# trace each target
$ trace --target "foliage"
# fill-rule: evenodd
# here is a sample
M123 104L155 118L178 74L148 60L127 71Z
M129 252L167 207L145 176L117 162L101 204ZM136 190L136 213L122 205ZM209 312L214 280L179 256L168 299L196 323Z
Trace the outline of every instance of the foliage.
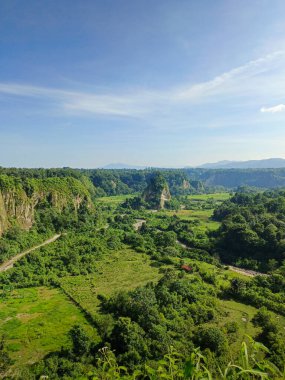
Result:
M258 193L243 189L229 199L226 193L207 194L199 179L207 176L204 171L163 170L158 173L154 170L136 171L74 170L66 168L50 170L0 169L1 188L3 193L12 189L17 200L29 202L40 194L36 204L33 225L29 231L24 231L16 220L9 220L10 227L0 240L0 251L4 260L59 230L63 235L57 241L31 253L16 263L13 269L0 274L1 288L1 329L9 331L8 344L1 348L12 378L36 379L43 375L55 379L111 379L115 378L136 379L232 379L282 378L281 370L284 363L284 332L276 321L284 315L285 293L283 251L285 236L285 193L281 191ZM20 357L19 348L13 340L13 331L23 340L25 330L32 336L28 351L43 342L43 350L36 356L34 365L23 367L31 358L24 357L20 368L8 361L7 352L14 358ZM142 192L148 182L159 196L168 186L175 195L167 209L153 212L137 193ZM225 269L219 261L219 257L225 262L269 272L270 276L257 276L251 279ZM45 288L44 293L56 292L61 301L43 297L41 303L33 293ZM260 342L243 343L241 353L237 356L237 348L249 330ZM258 311L251 306L251 313L243 318L246 305L264 306L280 315L262 309ZM117 197L98 199L93 207L91 197L107 194L127 194ZM55 341L53 345L42 338L47 331ZM183 264L192 268L188 274L180 270ZM235 308L229 312L231 303L242 309L237 312ZM48 325L52 313L57 320ZM26 297L30 292L35 296L31 301ZM51 333L52 326L59 330ZM195 179L188 178L190 171ZM43 353L49 353L42 361ZM214 220L210 220L214 209Z
M285 191L268 191L263 193L236 193L230 200L225 202L215 210L213 218L222 222L220 229L214 234L216 238L216 249L224 262L235 263L238 265L266 271L273 270L280 265L285 256L285 220L284 216L285 206Z

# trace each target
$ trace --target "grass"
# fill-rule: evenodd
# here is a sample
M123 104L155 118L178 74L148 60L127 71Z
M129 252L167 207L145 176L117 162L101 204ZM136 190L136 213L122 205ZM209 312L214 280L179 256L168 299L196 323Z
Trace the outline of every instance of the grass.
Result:
M208 201L214 201L214 203L219 203L224 201L230 198L230 193L224 192L219 193L205 194L191 195L187 196L187 198L193 201L198 201L202 203L206 203ZM110 205L117 206L124 202L127 199L132 198L139 195L140 194L134 194L118 195L112 196L108 196L97 198L97 201L101 203Z
M214 230L220 227L220 223L215 221L211 220L211 218L213 214L213 209L208 209L206 210L180 210L176 211L172 210L161 210L156 213L152 213L153 217L165 215L167 216L171 216L175 215L176 216L182 220L187 221L192 221L197 220L201 223L196 227L199 229L206 230L204 229Z
M214 325L218 326L222 329L227 322L236 322L238 326L238 332L234 342L230 342L231 350L234 357L239 352L241 343L245 340L246 336L256 337L261 330L262 329L254 327L251 321L254 316L257 312L258 308L229 299L227 300L217 298L218 305L220 312L215 321L214 320ZM199 272L215 273L217 277L217 286L225 286L230 284L230 280L234 278L239 278L250 282L250 278L242 274L216 267L215 265L210 264L191 259L185 259L185 263L190 266L199 268ZM271 311L272 316L276 320L276 324L279 325L280 329L285 339L285 317L278 315Z
M221 192L219 193L203 194L193 195L189 195L187 198L191 200L198 201L205 201L210 200L219 201L221 202L226 200L230 198L230 193L226 192Z
M221 325L227 322L231 322L236 321L239 327L238 339L231 347L234 353L237 353L243 340L245 340L247 335L253 337L257 336L261 329L254 327L251 321L255 314L257 313L258 309L252 306L241 303L231 300L219 300L219 304L224 314L220 319L219 324ZM270 312L275 320L277 325L279 325L280 330L285 338L285 317L276 314L276 313Z
M158 268L151 266L151 262L147 255L135 252L131 249L127 248L115 252L111 255L106 256L97 264L98 272L87 276L66 277L61 280L61 288L76 301L82 308L94 317L98 311L99 302L97 298L98 293L107 296L120 290L130 290L143 285L151 281L157 281L160 277Z
M196 206L189 210L182 209L177 211L169 210L161 210L156 213L152 213L152 215L156 216L165 215L170 216L175 215L181 219L188 221L199 220L201 224L199 229L203 230L207 229L214 230L218 228L220 224L217 222L210 219L213 214L214 208L202 209L203 205L207 205L208 206L207 202L213 201L213 206L218 203L220 203L230 198L230 193L224 192L220 193L189 195L188 197L189 199L198 203L202 207L198 209ZM126 199L131 198L138 194L129 194L127 195L123 195L109 196L98 198L97 201L102 203L108 205L115 207L123 203Z
M64 295L60 289L50 289L46 287L39 287L37 288L21 289L13 290L8 296L0 301L0 335L4 335L8 351L13 360L15 360L15 367L19 367L25 364L36 362L50 352L58 350L63 346L69 347L70 341L67 333L74 324L79 324L84 326L89 330L91 334L95 334L93 330L86 320L82 312Z
M115 206L119 206L118 205L123 203L126 199L132 198L138 194L128 194L126 195L106 196L104 197L97 198L97 201L101 203Z

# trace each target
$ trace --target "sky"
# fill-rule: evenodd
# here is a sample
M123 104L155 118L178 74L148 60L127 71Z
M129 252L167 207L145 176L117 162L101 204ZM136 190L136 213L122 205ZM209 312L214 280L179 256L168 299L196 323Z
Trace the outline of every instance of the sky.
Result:
M285 0L71 0L0 0L0 166L33 167L77 167L94 168L117 162L135 165L163 167L182 167L223 160L243 160L285 156Z

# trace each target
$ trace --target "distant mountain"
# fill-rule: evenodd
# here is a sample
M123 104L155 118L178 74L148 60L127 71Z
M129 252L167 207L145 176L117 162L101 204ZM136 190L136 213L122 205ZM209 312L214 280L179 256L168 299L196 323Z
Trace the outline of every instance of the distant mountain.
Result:
M146 166L140 166L130 165L122 163L112 163L103 167L103 169L134 169L141 170L146 168Z
M285 159L281 158L271 158L267 159L256 160L242 161L221 161L214 163L208 163L198 166L199 168L212 169L248 169L250 168L254 169L277 168L285 168Z

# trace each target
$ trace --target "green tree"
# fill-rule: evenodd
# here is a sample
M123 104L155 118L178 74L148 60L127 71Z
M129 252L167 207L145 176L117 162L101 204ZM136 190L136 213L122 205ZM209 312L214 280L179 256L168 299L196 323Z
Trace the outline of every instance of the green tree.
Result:
M70 331L70 336L72 340L73 346L73 353L77 356L81 356L85 354L88 354L90 348L91 342L90 338L82 327L78 325L75 325Z

